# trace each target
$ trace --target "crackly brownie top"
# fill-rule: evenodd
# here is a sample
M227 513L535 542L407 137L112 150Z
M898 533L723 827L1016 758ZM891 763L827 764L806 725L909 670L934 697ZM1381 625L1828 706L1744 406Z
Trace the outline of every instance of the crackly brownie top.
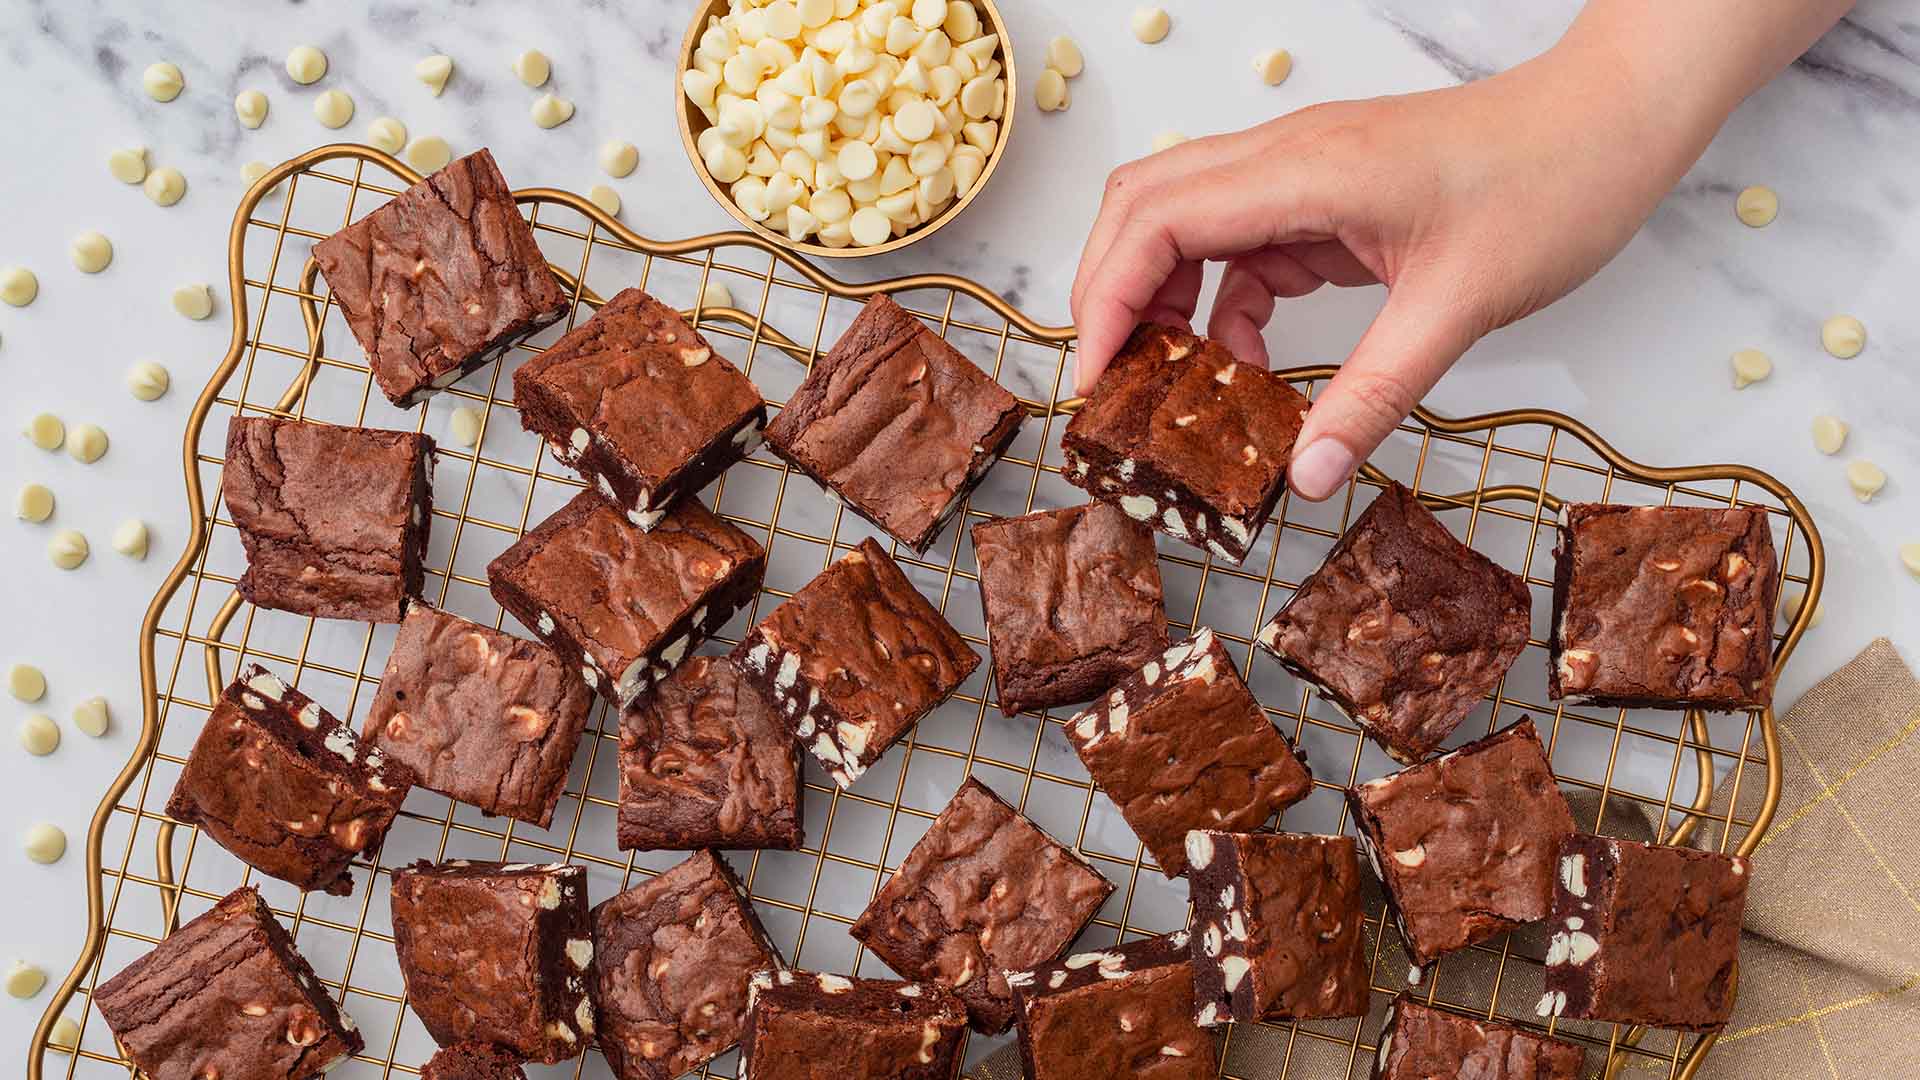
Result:
M1144 939L1098 951L1082 953L1007 977L1021 1011L1022 1044L1037 1075L1045 1080L1102 1080L1119 1076L1166 1080L1213 1080L1218 1070L1214 1037L1194 1023L1194 987L1188 931Z
M586 418L649 488L658 488L674 470L763 405L752 383L670 308L639 289L628 288L615 295L590 318L514 372L516 390L535 384L575 418Z
M967 484L978 457L997 448L995 434L1020 419L1020 404L1010 392L886 295L876 295L827 354L819 358L766 431L769 442L837 490L903 541L915 544Z
M1404 486L1390 483L1354 522L1325 562L1260 633L1261 644L1334 694L1401 761L1419 760L1437 746L1496 683L1527 645L1531 600L1524 581L1462 543Z
M755 972L750 984L751 1042L748 1076L780 1080L877 1080L901 1077L948 1077L958 1064L968 1020L963 1006L952 993L938 985L789 970Z
M1224 345L1175 328L1149 323L1140 325L1111 363L1065 432L1068 443L1112 459L1103 465L1130 471L1122 462L1131 461L1181 485L1210 506L1238 518L1254 513L1282 478L1309 403L1283 379L1262 368L1239 362Z
M288 549L335 574L347 576L394 576L403 572L403 535L414 518L416 468L433 447L430 437L414 433L310 423L276 417L238 416L229 421L226 462L222 479L224 497L251 555L257 549Z
M456 368L501 338L544 324L564 313L568 297L542 255L528 223L522 218L489 150L481 149L454 162L312 248L328 283L389 397L402 395Z
M1771 699L1770 626L1778 579L1772 540L1765 510L1572 504L1563 508L1561 568L1564 579L1555 681L1558 694L1641 700L1704 700L1740 705L1763 704Z
M1427 1080L1434 1077L1459 1077L1480 1080L1579 1080L1585 1052L1578 1044L1528 1031L1511 1024L1460 1015L1429 1006L1404 993L1390 1007L1377 1056L1374 1080Z

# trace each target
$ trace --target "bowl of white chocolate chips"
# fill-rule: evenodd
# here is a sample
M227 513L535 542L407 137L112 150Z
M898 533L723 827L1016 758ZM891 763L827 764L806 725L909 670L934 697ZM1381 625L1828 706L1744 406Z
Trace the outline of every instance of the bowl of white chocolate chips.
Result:
M1009 138L1016 78L1003 23L991 0L705 0L683 42L677 91L682 138L695 169L714 197L745 227L792 250L819 257L848 257L898 250L949 223L985 186Z

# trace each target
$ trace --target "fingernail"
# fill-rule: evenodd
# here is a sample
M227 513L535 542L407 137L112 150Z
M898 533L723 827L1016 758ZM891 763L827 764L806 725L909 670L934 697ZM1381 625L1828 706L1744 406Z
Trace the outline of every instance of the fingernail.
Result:
M1333 437L1321 437L1293 456L1288 475L1289 486L1302 497L1311 501L1324 500L1350 478L1356 464L1353 453Z

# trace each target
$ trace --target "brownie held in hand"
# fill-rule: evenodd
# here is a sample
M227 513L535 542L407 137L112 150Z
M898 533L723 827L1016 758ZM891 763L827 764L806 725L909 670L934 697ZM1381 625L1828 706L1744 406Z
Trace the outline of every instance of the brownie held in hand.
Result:
M545 439L558 459L575 469L644 531L656 526L676 499L703 488L757 445L766 422L765 403L748 378L718 353L672 309L637 288L620 291L595 314L514 372L514 394L523 427Z
M1436 759L1349 789L1347 799L1377 874L1388 889L1408 957L1417 965L1549 915L1560 843L1575 831L1570 809L1558 787L1530 719L1525 719Z
M1284 488L1287 465L1309 403L1283 379L1263 369L1238 362L1224 346L1187 332L1154 324L1142 324L1115 357L1063 434L1064 478L1159 530L1235 564L1245 559Z
M1115 687L1106 697L1066 723L1068 737L1097 785L1110 797L1168 877L1178 877L1188 869L1184 840L1190 829L1249 831L1311 792L1312 777L1303 759L1272 724L1240 676L1224 646L1210 628L1202 627L1197 634L1172 646Z
M877 542L867 539L789 598L748 633L732 655L790 730L841 788L849 787L913 724L952 694L980 662L978 655L915 588Z
M412 1009L439 1045L485 1040L509 1048L526 1060L553 1063L578 1055L595 1033L595 1020L587 989L594 953L589 927L585 868L563 864L509 864L455 860L437 865L421 861L393 873L391 899L395 947Z
M249 566L238 585L241 595L258 606L319 617L398 623L410 598L420 595L431 520L434 440L421 434L300 422L292 419L236 416L229 423L222 486L228 509L241 538Z
M1481 1017L1468 1017L1431 1007L1404 993L1389 1007L1370 1080L1430 1080L1437 1077L1474 1078L1478 1080L1580 1080L1585 1051L1577 1044Z
M418 785L495 814L505 815L544 828L550 823L592 705L592 694L554 650L416 602L403 620L363 730L363 737L415 771Z
M411 769L358 740L353 731L305 695L257 665L249 665L223 693L203 726L166 806L169 817L199 829L242 861L267 874L303 888L347 896L354 885L348 869L354 856L378 848L415 779Z
M1528 643L1530 597L1524 580L1457 540L1408 488L1390 483L1347 530L1324 563L1260 632L1257 640L1292 672L1317 685L1397 761L1410 764L1426 758L1497 684Z
M1194 1021L1194 975L1187 930L1094 952L1077 953L1064 960L1008 975L1018 1010L1019 1043L1028 1080L1103 1080L1120 1077L1148 1077L1154 1080L1215 1080L1219 1068L1214 1037Z
M1025 413L1016 398L919 320L885 295L876 295L827 354L818 358L764 434L775 453L842 497L852 509L916 551L926 551L943 525L1012 439Z
M1097 871L970 776L849 931L896 971L912 979L934 982L953 990L966 1005L973 1027L989 1034L1004 1031L1013 1021L1014 1004L1004 973L1030 968L1061 955L1115 888Z
M1729 710L1766 706L1772 702L1771 623L1779 580L1766 510L1568 504L1563 506L1557 554L1549 696L1608 706Z
M1095 502L1087 505L983 522L970 530L979 566L981 594L1000 706L1005 715L1086 701L1111 687L1165 648L1167 637L1160 572L1150 531L1109 503Z
M208 911L183 925L94 991L93 1002L134 1067L151 1080L206 1080L207 1076L254 1080L307 1080L337 1065L365 1046L352 1019L338 1009L256 889L249 885L229 894Z
M837 974L769 970L755 973L750 984L750 1013L741 1042L740 1078L746 1080L950 1080L959 1075L968 1029L966 1010L954 995L940 986L891 980L851 978Z
M592 492L582 492L493 560L488 567L489 589L497 601L577 670L586 684L621 708L665 676L757 594L765 571L765 552L752 538L690 497L679 501L651 533L638 528L616 507Z
M482 149L449 164L358 221L313 246L312 253L386 397L397 406L409 407L504 353L509 347L566 314L569 297L548 265L489 151Z

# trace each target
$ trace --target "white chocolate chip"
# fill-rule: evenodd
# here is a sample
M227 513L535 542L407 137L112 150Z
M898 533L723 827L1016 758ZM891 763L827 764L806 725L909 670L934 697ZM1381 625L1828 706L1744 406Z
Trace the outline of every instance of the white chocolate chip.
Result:
M1035 101L1038 108L1043 112L1063 111L1071 106L1070 95L1064 78L1059 71L1048 68L1036 79L1035 90Z
M467 406L453 408L449 416L447 428L450 440L458 446L471 447L477 443L480 435L482 418L478 410Z
M80 1032L78 1024L69 1017L62 1016L55 1022L48 1036L48 1045L71 1051L78 1047Z
M1836 315L1826 320L1821 327L1821 342L1825 350L1834 357L1844 359L1853 358L1862 352L1866 343L1866 328L1860 319L1850 315Z
M538 88L545 85L550 78L551 66L549 58L540 50L526 50L519 54L512 63L512 70L524 85L531 88Z
M23 307L32 303L37 296L38 284L36 275L25 267L11 266L0 270L0 300L13 307Z
M703 287L699 304L703 309L722 308L730 308L734 306L734 299L729 289L723 282L710 278Z
M137 399L143 401L153 401L163 396L170 386L170 374L164 366L154 361L142 361L133 365L126 374L125 383L130 393Z
M148 198L157 205L164 207L176 204L184 195L187 187L184 175L177 169L169 165L153 170L146 175L143 182L143 189Z
M423 58L414 65L414 76L427 87L436 98L443 92L453 70L454 65L451 58L443 54L436 54Z
M1170 18L1165 10L1157 7L1141 7L1134 12L1130 22L1132 33L1139 42L1146 44L1155 44L1163 40L1170 32Z
M16 518L33 523L44 522L53 513L55 502L52 490L36 482L23 485L16 497Z
M30 703L38 701L44 696L46 689L46 682L43 674L38 668L28 664L14 664L9 668L8 677L9 691L14 698L23 702Z
M542 129L551 129L565 123L574 115L575 107L572 101L560 98L551 93L547 93L536 99L531 109L531 115L535 124Z
M1392 854L1395 861L1401 865L1410 868L1416 868L1424 864L1426 857L1426 852L1423 844L1416 844L1413 848L1394 851Z
M285 69L290 78L295 82L302 85L309 85L317 81L325 75L328 69L328 59L322 51L312 45L299 45L289 52L285 62Z
M1877 465L1864 459L1857 459L1846 466L1847 481L1856 498L1862 502L1870 502L1879 491L1885 486L1887 479L1886 473Z
M1843 448L1850 430L1846 423L1830 415L1816 416L1812 424L1812 438L1817 450L1824 454L1831 455L1837 453Z
M1769 187L1756 185L1744 188L1736 197L1735 209L1737 218L1744 224L1753 228L1761 228L1774 221L1780 208L1777 194Z
M1065 78L1076 78L1084 71L1084 58L1081 50L1075 41L1069 37L1061 36L1052 39L1047 46L1047 67L1057 72Z
M1215 848L1212 836L1202 830L1189 830L1184 837L1184 845L1189 867L1196 870L1206 868L1211 862L1214 855Z
M49 451L58 450L63 446L66 436L65 424L57 417L47 413L40 413L32 417L24 433L37 448Z
M1150 144L1152 152L1157 154L1189 141L1189 136L1176 131L1163 131L1155 135Z
M1916 580L1920 580L1920 543L1906 543L1901 546L1899 550L1901 560L1905 568ZM1818 618L1818 609L1816 608L1816 621Z
M853 988L851 981L841 975L829 973L822 973L817 976L817 983L822 991L831 994L850 992Z
M250 188L268 173L269 167L265 162L254 160L242 165L240 172L243 182ZM282 190L282 185L276 184L264 194L269 197L278 193Z
M632 143L616 140L609 140L601 145L598 154L599 167L608 175L617 178L623 178L633 173L638 165L638 150Z
M112 244L106 236L96 231L86 231L77 235L70 244L70 255L73 265L82 272L92 274L101 272L111 263L113 255Z
M148 171L147 152L144 146L118 149L110 152L107 160L109 172L115 179L127 184L139 184L146 178Z
M108 731L110 720L110 713L107 701L104 697L95 696L84 700L74 707L71 716L71 721L76 728L86 735L96 738L103 737Z
M605 184L594 184L588 193L588 200L610 216L617 216L621 208L621 199L617 192Z
M366 129L368 143L383 152L396 155L402 152L408 141L408 132L403 122L387 115L373 120Z
M22 720L17 733L18 740L23 749L34 756L44 756L53 752L60 743L60 731L51 718L43 714L30 714Z
M214 301L210 287L204 283L195 283L178 287L173 290L171 297L172 308L179 314L192 320L204 320L213 313Z
M414 170L423 174L430 174L444 168L451 161L451 149L444 138L432 135L415 138L407 147L406 156L407 162Z
M22 961L15 961L8 969L5 976L5 989L10 996L20 999L28 999L37 995L43 988L47 980L43 969Z
M25 853L32 861L42 864L51 864L61 860L66 850L67 842L65 832L56 826L48 823L38 823L30 827L24 836L23 845Z
M158 102L170 102L179 96L184 86L184 78L180 69L174 63L162 61L151 64L143 71L142 80L143 88L152 99Z
M570 939L566 942L565 950L569 959L577 969L584 970L590 965L594 952L592 942L586 939Z
M269 100L263 92L256 89L247 89L237 94L234 101L234 107L237 120L246 129L257 129L262 126L269 112Z
M1586 858L1584 854L1576 853L1562 858L1559 872L1561 886L1572 896L1583 898L1587 895L1587 889L1585 875L1585 866Z
M1567 999L1564 991L1547 991L1542 997L1536 1007L1536 1015L1542 1018L1561 1015L1564 1010Z
M1743 389L1750 384L1767 379L1773 371L1772 360L1764 353L1755 349L1742 349L1732 354L1731 365L1734 375L1734 384L1736 389Z
M336 89L330 89L323 92L313 101L313 112L316 120L325 127L331 129L339 129L351 121L355 111L355 105L351 97L343 91Z
M70 455L76 460L89 465L106 454L108 447L108 438L104 430L98 426L90 423L81 423L74 426L68 433L66 447Z
M149 537L148 530L144 523L137 519L128 519L117 527L112 537L112 545L116 551L123 555L136 560L143 560L147 554Z
M1256 55L1253 61L1254 70L1262 81L1269 86L1278 86L1284 82L1291 73L1293 62L1290 52L1284 49L1264 51Z
M1223 977L1223 987L1229 993L1234 992L1250 970L1250 962L1246 957L1238 955L1227 955L1220 960L1220 967Z

